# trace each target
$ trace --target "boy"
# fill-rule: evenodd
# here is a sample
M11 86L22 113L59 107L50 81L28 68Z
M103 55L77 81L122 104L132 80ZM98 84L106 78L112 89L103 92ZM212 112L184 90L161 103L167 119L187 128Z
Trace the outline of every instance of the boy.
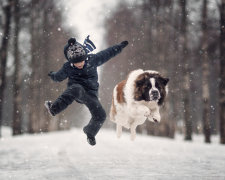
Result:
M87 106L92 116L92 117L88 125L83 128L84 133L87 135L87 140L90 145L95 145L96 143L95 137L99 130L102 126L106 118L106 113L98 99L98 86L99 88L98 80L97 67L108 61L111 58L115 56L121 52L123 48L128 45L128 41L124 41L117 45L115 45L95 54L87 54L91 51L96 48L95 47L91 40L90 42L89 35L85 41L85 46L78 43L75 38L69 38L68 43L64 48L64 53L67 60L68 60L58 72L50 72L49 75L53 81L59 82L67 78L68 78L68 86L66 90L52 103L51 101L46 101L45 105L51 115L54 116L62 111L75 100L79 103L84 104Z

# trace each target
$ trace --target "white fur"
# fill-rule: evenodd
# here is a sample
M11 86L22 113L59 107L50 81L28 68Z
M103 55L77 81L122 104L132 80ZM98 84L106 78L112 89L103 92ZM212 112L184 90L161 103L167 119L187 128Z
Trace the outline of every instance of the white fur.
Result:
M148 72L154 74L158 74L158 72L156 71L144 71L141 69L137 69L139 70L135 70L130 73L124 88L125 103L118 103L117 100L117 84L115 87L113 93L114 104L116 109L116 114L117 115L113 116L112 111L112 106L111 109L110 116L110 120L116 123L117 125L117 135L118 139L121 136L122 132L122 127L124 127L131 130L131 140L134 140L136 135L136 127L139 125L144 123L146 119L153 122L154 122L155 119L159 123L161 118L159 112L159 107L156 101L149 101L149 102L142 100L144 101L135 101L134 98L134 93L135 81L139 75L145 72Z
M134 101L133 97L134 93L134 85L135 81L139 75L140 75L145 72L141 69L137 69L139 70L135 70L130 73L128 78L124 89L125 99L127 103L127 104L131 104Z
M166 94L168 94L168 85L166 85L165 88Z
M157 71L150 70L146 70L143 72L147 72L151 74L159 74L159 72Z

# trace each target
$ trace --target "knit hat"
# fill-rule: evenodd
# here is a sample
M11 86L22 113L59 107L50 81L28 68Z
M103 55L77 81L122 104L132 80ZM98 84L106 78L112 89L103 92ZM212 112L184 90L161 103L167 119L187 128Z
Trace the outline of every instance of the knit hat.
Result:
M72 63L77 63L85 60L87 56L87 54L95 49L97 49L96 48L93 42L89 39L89 35L88 35L85 40L83 45L77 42L75 38L71 38L69 39L67 44L64 49L64 52L66 59Z
M72 63L77 63L85 60L87 55L87 54L84 48L81 44L77 42L75 38L70 38L68 41L68 46L66 50L66 55L68 60Z

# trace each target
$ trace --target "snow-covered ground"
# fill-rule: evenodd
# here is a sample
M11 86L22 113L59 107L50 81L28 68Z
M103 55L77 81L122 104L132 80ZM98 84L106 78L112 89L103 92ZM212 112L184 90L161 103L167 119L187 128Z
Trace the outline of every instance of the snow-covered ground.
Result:
M86 138L81 129L73 129L69 131L48 133L49 134L29 135L24 135L13 138L9 136L9 132L4 127L3 132L4 137L0 141L0 180L16 179L25 180L37 179L40 180L98 180L128 180L175 179L179 180L184 179L206 179L219 180L225 179L225 146L220 145L216 142L210 145L197 141L191 142L184 142L182 138L176 138L176 140L142 135L138 135L135 141L131 142L127 133L123 134L121 139L118 140L114 131L102 129L97 136L97 145L93 146L87 145Z

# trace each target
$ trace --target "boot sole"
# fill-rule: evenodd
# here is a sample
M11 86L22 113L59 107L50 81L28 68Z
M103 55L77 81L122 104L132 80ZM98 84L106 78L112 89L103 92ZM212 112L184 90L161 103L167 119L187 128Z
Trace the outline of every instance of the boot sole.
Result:
M52 117L55 116L51 113L48 103L48 101L45 101L44 105L48 111L48 112Z

